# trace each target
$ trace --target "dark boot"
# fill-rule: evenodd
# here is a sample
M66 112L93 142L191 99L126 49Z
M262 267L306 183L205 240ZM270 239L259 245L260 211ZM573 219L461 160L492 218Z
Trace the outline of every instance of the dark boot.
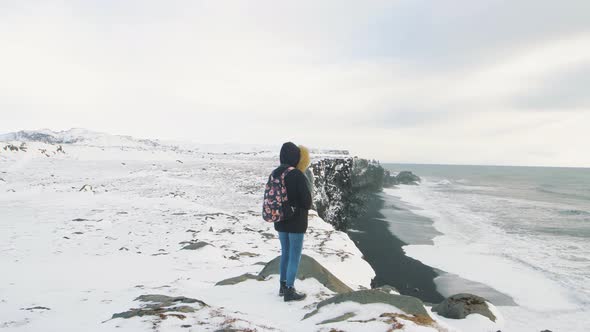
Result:
M280 281L279 297L280 296L284 296L285 291L287 287L286 286L286 281Z
M285 302L294 301L298 301L302 300L306 298L306 294L296 292L295 288L293 287L287 287L285 290L284 296L284 300Z

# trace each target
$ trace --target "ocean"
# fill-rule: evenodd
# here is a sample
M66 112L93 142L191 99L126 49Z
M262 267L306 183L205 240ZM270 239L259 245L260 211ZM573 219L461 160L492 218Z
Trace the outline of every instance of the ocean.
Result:
M590 169L571 168L436 165L384 164L386 168L394 172L409 170L420 176L423 181L419 186L399 186L384 192L399 201L395 209L403 209L410 215L428 219L437 233L430 243L411 240L412 236L407 234L397 234L401 239L410 238L404 249L407 255L428 265L489 286L513 298L520 308L526 309L532 318L557 314L562 318L570 320L590 316ZM398 221L390 220L392 233L397 233L400 228L394 225ZM571 328L578 331L578 324Z

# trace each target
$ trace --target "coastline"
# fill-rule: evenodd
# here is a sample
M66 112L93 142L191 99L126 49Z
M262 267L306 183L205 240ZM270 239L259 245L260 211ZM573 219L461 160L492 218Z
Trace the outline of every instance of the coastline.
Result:
M369 194L363 214L352 220L347 234L363 254L364 259L371 265L376 275L372 285L376 287L383 285L395 286L401 294L417 297L427 303L438 303L450 296L460 293L469 293L482 296L495 305L502 306L516 306L517 304L512 297L488 285L463 278L458 275L429 266L407 255L403 246L412 245L432 245L434 237L442 234L434 228L432 220L413 214L406 205L393 196L385 192Z
M370 194L365 206L365 211L357 217L351 220L347 234L363 254L365 259L372 267L376 275L372 285L376 287L383 285L389 285L394 287L402 294L416 297L427 303L439 303L445 298L438 292L434 280L439 274L432 268L406 255L402 247L407 244L390 231L388 223L380 210L386 205L383 196L379 194Z

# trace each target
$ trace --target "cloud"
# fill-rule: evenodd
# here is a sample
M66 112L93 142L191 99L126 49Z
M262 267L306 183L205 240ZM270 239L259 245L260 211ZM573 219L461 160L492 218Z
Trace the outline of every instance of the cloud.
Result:
M573 149L585 149L579 142L590 139L584 132L574 134L579 122L588 122L587 73L590 63L590 25L584 14L590 10L588 1L570 1L567 5L544 1L520 1L507 8L502 0L441 2L401 0L397 1L249 2L170 1L165 4L155 1L77 1L67 3L23 2L0 5L0 38L4 41L0 58L0 93L1 131L50 127L57 129L80 127L131 135L202 141L265 142L291 139L312 146L351 148L354 153L390 161L467 163L590 164L589 156L563 157L563 138L578 139L569 143ZM530 127L531 123L544 127L551 123L563 123L554 129L554 139L540 146L523 142L522 131L539 141L547 139L545 133ZM481 152L481 146L498 154Z

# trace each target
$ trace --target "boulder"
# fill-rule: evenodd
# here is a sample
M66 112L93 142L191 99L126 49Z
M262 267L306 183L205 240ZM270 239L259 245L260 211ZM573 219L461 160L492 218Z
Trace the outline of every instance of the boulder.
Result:
M314 278L324 285L326 287L336 293L345 293L350 292L353 290L314 259L306 255L302 255L298 271L297 278L301 280L308 278ZM273 274L279 274L280 255L267 264L259 274L259 276L265 278Z
M397 174L396 179L397 183L400 184L411 185L415 185L422 181L421 180L418 176L414 174L410 171L401 171L401 172Z
M331 304L336 304L351 301L361 304L382 303L391 305L399 309L408 314L416 316L425 316L429 317L428 313L424 307L424 304L418 299L414 297L401 295L390 294L378 289L373 289L371 290L361 290L347 293L339 294L333 297L320 302L314 311L305 315L303 319L306 319L316 314L321 307Z
M374 289L379 290L389 294L393 293L397 294L401 294L400 293L395 287L388 285L383 285Z
M462 319L471 314L476 313L486 317L495 323L496 318L488 306L487 302L484 298L471 294L461 293L463 294L457 294L449 297L439 304L432 307L432 311L436 312L443 317L455 319Z
M386 188L392 187L398 184L398 183L397 179L395 175L391 175L390 171L386 170L385 169L384 174L383 186Z

